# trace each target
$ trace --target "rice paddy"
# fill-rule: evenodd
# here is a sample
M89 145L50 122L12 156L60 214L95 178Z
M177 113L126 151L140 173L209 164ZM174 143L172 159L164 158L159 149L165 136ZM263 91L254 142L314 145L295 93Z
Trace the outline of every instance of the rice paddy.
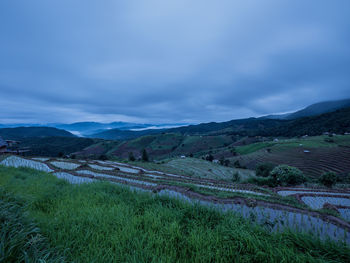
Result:
M51 172L58 178L63 179L73 184L81 184L101 181L107 181L121 185L125 185L133 190L154 192L184 201L193 203L198 202L206 206L210 206L221 211L234 211L246 218L254 217L259 225L271 225L271 231L283 231L290 229L297 231L318 233L318 237L325 240L330 239L350 243L350 237L349 232L350 228L347 205L350 209L349 200L340 196L349 196L350 192L344 190L340 192L302 188L278 189L275 194L273 189L260 188L251 185L237 184L219 180L192 177L192 176L179 175L150 170L132 165L110 161L87 161L82 167L82 162L75 160L45 160L41 162L36 160L10 156L1 162L1 164L15 167L24 166L43 171L44 166L46 171ZM340 217L336 217L318 212L326 202L337 206ZM300 196L292 202L287 202L283 206L283 198L292 198ZM307 205L310 209L301 209L302 205ZM301 205L290 205L299 202ZM229 196L224 199L220 196ZM226 193L232 193L231 197ZM321 196L327 194L327 197Z

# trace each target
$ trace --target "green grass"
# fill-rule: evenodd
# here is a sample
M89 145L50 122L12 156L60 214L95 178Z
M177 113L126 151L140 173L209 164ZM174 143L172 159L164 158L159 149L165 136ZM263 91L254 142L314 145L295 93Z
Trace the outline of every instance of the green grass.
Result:
M240 155L252 153L261 149L271 147L275 145L277 143L269 142L258 142L260 143L255 143L247 145L241 146L236 147L236 149L237 153L242 154Z
M130 162L131 164L142 167L146 169L156 170L161 171L167 173L172 173L189 176L190 177L211 179L222 180L232 182L233 174L237 172L241 176L241 181L245 181L250 178L255 177L255 172L251 170L245 169L239 169L231 167L226 167L222 165L206 161L201 159L195 158L190 158L188 157L183 159L181 158L175 158L164 160L164 163L158 164L150 162Z
M350 248L330 242L322 242L309 236L288 232L281 234L272 234L240 217L230 213L223 213L198 205L193 205L147 193L133 192L124 188L104 182L80 185L71 185L50 175L28 169L5 168L0 166L0 186L12 197L23 200L24 209L33 221L37 223L52 247L56 247L68 262L234 262L350 262Z
M64 257L60 256L55 250L51 248L47 239L41 234L40 230L34 222L30 219L29 219L20 202L4 192L4 188L0 187L0 262L64 262Z
M267 148L271 148L275 151L282 151L287 150L293 148L301 148L300 143L303 148L310 148L329 147L333 147L341 145L350 145L350 135L342 135L340 136L335 136L331 137L325 136L315 136L304 138L281 139L277 142L270 141L266 142L260 142L242 146L236 146L236 150L239 154L243 155L255 152L259 150ZM327 138L331 139L335 142L326 142L325 139Z

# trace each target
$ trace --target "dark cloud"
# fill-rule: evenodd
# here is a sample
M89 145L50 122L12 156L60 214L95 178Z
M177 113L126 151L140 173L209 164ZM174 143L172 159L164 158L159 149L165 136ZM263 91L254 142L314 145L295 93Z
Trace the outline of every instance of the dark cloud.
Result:
M15 0L0 2L0 122L70 122L86 120L104 121L187 122L220 121L280 112L293 111L315 102L350 97L350 37L349 0L337 0L332 2L313 0L282 1L278 0L254 1L224 1L182 0L106 1L102 2L86 0L74 1Z

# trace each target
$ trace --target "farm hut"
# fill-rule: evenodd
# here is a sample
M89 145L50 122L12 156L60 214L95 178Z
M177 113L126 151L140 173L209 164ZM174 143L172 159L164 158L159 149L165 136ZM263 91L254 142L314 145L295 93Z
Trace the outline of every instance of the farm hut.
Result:
M180 157L181 159L185 159L187 157L185 155L181 155Z
M1 138L3 137L0 137L0 154L7 152L7 149L8 145L6 141Z

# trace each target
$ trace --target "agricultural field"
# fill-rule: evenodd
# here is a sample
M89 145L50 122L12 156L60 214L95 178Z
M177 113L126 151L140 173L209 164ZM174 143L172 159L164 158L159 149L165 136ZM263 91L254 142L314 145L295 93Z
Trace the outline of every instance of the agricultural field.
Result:
M271 224L258 225L253 213L247 208L242 208L241 213L250 219L245 218L234 212L228 205L215 208L189 199L168 197L180 192L173 190L164 190L154 194L143 188L129 185L121 186L111 181L87 177L81 177L61 171L50 174L26 168L13 168L0 166L0 197L1 261L6 262L225 262L239 261L246 262L350 262L350 248L345 244L328 240L322 241L311 235L288 231L270 231ZM304 218L306 225L314 221L312 216Z
M297 167L307 175L316 178L320 176L323 172L332 171L340 175L346 175L350 173L350 135L337 135L332 137L324 136L320 136L297 139L281 139L276 142L263 142L244 146L236 147L236 151L241 154L237 156L229 158L232 163L238 160L243 165L250 169L255 169L257 165L261 163L286 164Z
M255 177L255 172L251 170L228 167L215 163L196 158L173 158L167 159L159 163L143 162L131 162L132 164L140 166L149 169L153 169L160 170L165 172L181 174L186 175L190 177L201 178L213 179L227 181L232 182L234 179L234 174L239 174L240 181L243 182L250 178Z
M325 240L329 239L350 244L350 202L350 189L335 190L329 189L299 187L289 188L269 188L227 180L232 172L232 168L216 166L221 169L214 170L214 164L199 160L192 160L182 159L169 161L166 166L174 171L173 173L161 171L156 169L156 164L152 167L144 168L140 166L113 161L89 160L90 161L49 158L25 158L14 156L10 156L1 161L1 165L11 167L23 167L46 171L61 179L76 185L94 182L108 182L121 186L125 186L137 192L149 192L161 196L178 199L191 204L197 203L214 208L220 211L226 211L235 212L245 218L250 219L274 232L282 232L292 230L297 232L318 233L316 237ZM212 174L208 176L197 176L207 169L204 163L211 164ZM193 165L192 175L181 174L182 167ZM248 177L255 176L252 174L241 174Z

